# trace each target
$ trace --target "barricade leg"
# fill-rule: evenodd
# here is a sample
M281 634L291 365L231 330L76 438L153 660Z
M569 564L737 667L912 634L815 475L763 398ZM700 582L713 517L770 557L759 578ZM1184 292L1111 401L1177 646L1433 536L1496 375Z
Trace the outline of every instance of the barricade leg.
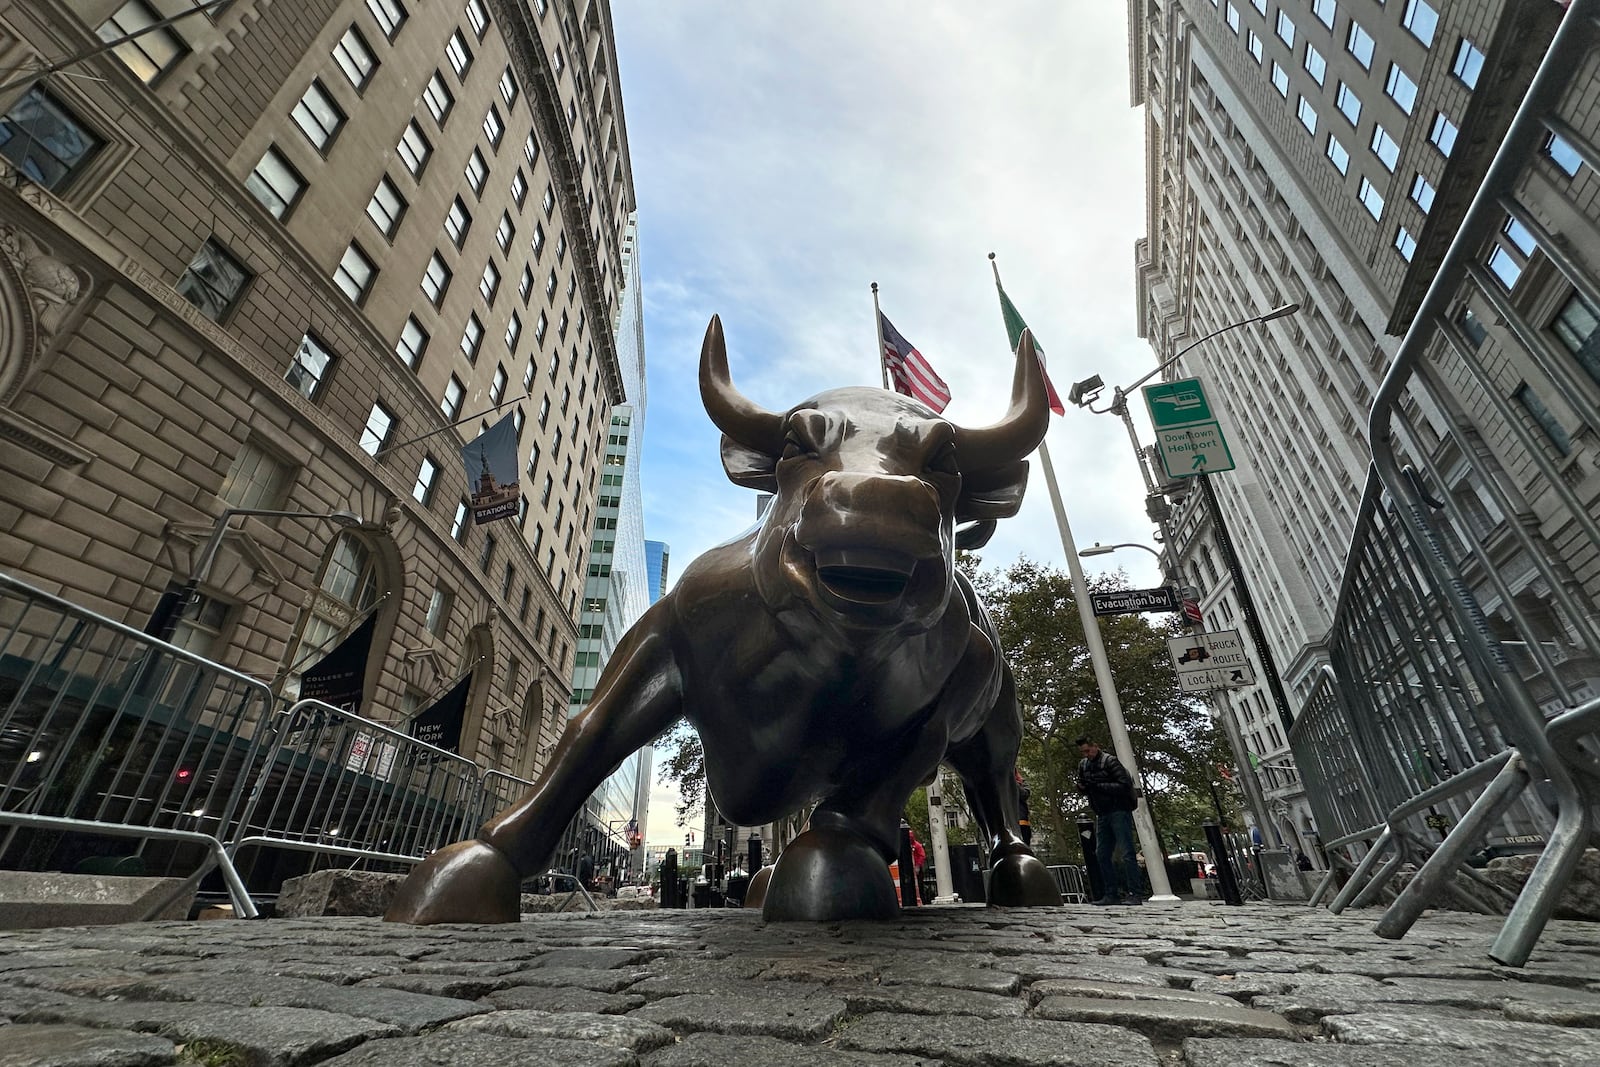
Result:
M1320 881L1308 900L1308 906L1313 907L1318 906L1323 897L1332 888L1337 871L1331 866Z
M1393 843L1393 833L1386 827L1373 843L1368 852L1354 870L1341 891L1329 906L1330 913L1337 915L1350 906L1356 896L1361 890L1373 866L1375 866L1381 856Z
M1424 864L1375 926L1375 932L1381 937L1396 939L1403 937L1450 879L1472 849L1483 837L1486 827L1500 816L1528 784L1528 775L1521 758L1514 758L1507 763L1473 803L1468 811Z
M1488 954L1492 958L1508 966L1520 967L1525 964L1575 870L1588 843L1593 824L1590 808L1568 777L1559 803L1557 823L1539 860L1536 864Z
M1385 887L1398 872L1409 856L1405 840L1396 838L1394 854L1380 869L1360 891L1352 902L1352 906L1359 908L1368 906L1375 902Z

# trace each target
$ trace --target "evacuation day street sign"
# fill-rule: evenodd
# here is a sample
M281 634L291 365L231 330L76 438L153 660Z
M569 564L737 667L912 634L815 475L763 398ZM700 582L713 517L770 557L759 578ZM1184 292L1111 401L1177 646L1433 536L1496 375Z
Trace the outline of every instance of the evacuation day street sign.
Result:
M1168 477L1179 478L1235 469L1235 463L1198 378L1188 378L1145 386L1142 390L1155 433L1157 450Z
M1152 612L1176 612L1179 608L1176 592L1170 586L1150 589L1126 590L1107 592L1091 592L1090 597L1094 616L1100 616Z
M1177 672L1180 692L1195 693L1218 689L1236 688L1255 684L1255 677L1238 630L1228 630L1208 633L1198 633L1168 639L1169 652Z

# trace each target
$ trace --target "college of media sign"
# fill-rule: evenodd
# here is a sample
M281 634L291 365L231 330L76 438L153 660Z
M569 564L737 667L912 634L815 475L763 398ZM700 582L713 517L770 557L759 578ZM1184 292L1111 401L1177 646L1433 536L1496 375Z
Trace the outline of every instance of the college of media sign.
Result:
M1235 463L1198 378L1189 378L1145 386L1142 391L1151 419L1156 439L1156 448L1169 478L1180 478L1234 469Z
M1179 602L1175 591L1170 586L1151 589L1127 590L1104 592L1091 592L1090 597L1093 614L1099 616L1153 612L1175 612L1179 610Z
M1243 642L1237 629L1207 633L1198 633L1168 639L1169 652L1176 670L1180 689L1183 693L1199 693L1217 689L1236 688L1254 684L1255 678L1252 667L1246 655Z

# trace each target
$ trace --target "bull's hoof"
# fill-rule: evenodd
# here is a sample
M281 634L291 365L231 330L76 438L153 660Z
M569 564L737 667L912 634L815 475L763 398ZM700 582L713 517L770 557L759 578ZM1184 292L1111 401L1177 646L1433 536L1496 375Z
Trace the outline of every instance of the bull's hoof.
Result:
M384 916L385 921L425 925L443 923L504 923L520 921L520 876L504 852L480 840L470 840L453 844L433 853L409 875L400 887Z
M886 862L865 838L843 829L823 826L808 830L784 848L772 873L763 904L763 918L768 921L827 921L857 919L879 920L897 918L900 909Z
M995 906L1019 907L1032 906L1060 906L1062 899L1054 880L1046 866L1032 854L1013 854L1001 857L992 868L988 890L988 904Z
M745 895L743 904L744 908L759 908L763 907L774 869L771 864L762 868L753 875Z

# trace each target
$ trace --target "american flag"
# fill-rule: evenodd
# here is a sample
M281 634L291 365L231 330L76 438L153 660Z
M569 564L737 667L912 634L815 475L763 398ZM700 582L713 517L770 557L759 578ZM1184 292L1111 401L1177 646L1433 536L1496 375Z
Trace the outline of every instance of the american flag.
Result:
M880 311L879 315L883 346L883 358L892 386L895 391L919 400L937 412L942 412L952 398L949 388L918 350L902 335Z

